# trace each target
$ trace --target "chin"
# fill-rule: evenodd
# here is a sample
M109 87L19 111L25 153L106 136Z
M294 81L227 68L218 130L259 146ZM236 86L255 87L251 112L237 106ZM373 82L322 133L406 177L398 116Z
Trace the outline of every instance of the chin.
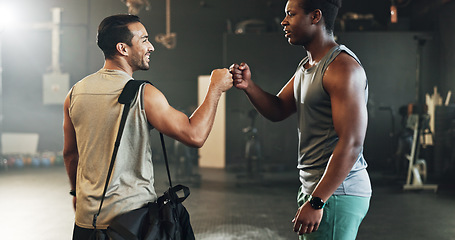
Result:
M288 43L291 45L297 45L299 44L295 44L297 43L291 39L288 39Z
M148 63L147 64L143 64L140 68L142 70L149 70L150 66Z
M289 38L288 41L289 44L299 46L303 46L304 44L303 42L293 39Z
M296 40L294 38L290 37L288 38L287 39L288 43L292 45L295 45Z

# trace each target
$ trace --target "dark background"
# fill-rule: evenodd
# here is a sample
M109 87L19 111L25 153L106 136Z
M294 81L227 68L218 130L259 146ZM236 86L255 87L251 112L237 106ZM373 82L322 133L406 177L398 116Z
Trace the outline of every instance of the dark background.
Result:
M227 67L233 62L247 61L252 68L254 80L266 90L276 94L293 74L298 63L306 54L303 48L289 45L284 37L279 24L284 15L285 0L205 0L172 0L171 31L177 33L177 44L175 49L168 49L154 41L156 34L165 33L165 0L153 0L149 11L142 10L139 14L148 31L156 50L151 56L151 70L144 72L135 72L135 78L150 80L166 95L171 105L182 110L197 104L197 79L199 75L209 75L212 69ZM355 52L364 65L370 83L369 114L369 125L365 146L365 155L372 169L389 169L388 160L397 144L389 135L393 126L390 112L394 114L394 124L398 132L400 125L399 108L416 101L416 91L418 43L416 35L428 39L422 48L421 77L423 93L432 93L435 85L444 100L449 90L455 91L455 51L451 44L455 41L455 2L444 0L427 0L398 1L398 23L390 24L390 0L345 0L339 14L335 34L339 43L346 45ZM63 118L62 105L44 105L42 101L42 75L50 71L51 59L51 35L49 30L15 29L11 28L2 33L3 87L3 113L2 132L36 133L40 135L38 151L61 151L63 144L62 122ZM105 16L127 12L127 7L119 0L43 0L39 1L19 0L10 3L20 10L18 20L29 22L51 22L51 7L63 7L60 58L63 72L70 73L70 85L103 67L104 57L95 42L97 25ZM297 146L296 121L295 117L279 123L271 123L258 115L256 122L258 137L263 146L264 163L294 168L296 164ZM242 92L232 88L227 94L227 166L234 165L242 161L244 141L242 130L250 124L248 113L252 107ZM251 29L247 34L234 34L237 24L248 19L257 19L263 22L260 28ZM373 18L356 20L342 19L349 11L364 16L371 14ZM430 167L434 165L431 153L428 160ZM384 107L391 108L392 112L379 110Z

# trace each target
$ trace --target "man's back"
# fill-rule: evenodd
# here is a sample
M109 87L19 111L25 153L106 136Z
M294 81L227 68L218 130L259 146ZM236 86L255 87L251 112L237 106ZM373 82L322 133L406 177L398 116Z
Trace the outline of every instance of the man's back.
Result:
M76 224L82 227L90 229L93 215L98 210L118 129L122 111L122 107L117 100L125 84L132 78L122 71L102 69L78 82L73 88L71 94L71 102L69 113L76 132L78 149L80 154L77 175L77 190L78 202L76 214ZM117 155L113 174L111 178L103 207L96 227L105 228L111 219L121 213L141 207L147 202L155 200L156 196L153 186L153 166L151 161L150 136L151 127L148 123L140 101L135 100L132 104Z

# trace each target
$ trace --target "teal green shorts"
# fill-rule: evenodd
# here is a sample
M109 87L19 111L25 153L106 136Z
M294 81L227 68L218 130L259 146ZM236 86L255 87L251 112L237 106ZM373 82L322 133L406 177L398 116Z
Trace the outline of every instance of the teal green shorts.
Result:
M299 240L355 240L357 235L358 229L362 221L366 215L369 208L370 201L370 197L362 197L346 195L332 195L326 203L323 210L324 212L318 231L300 236ZM309 195L302 194L301 187L299 187L297 202L299 207L308 200Z

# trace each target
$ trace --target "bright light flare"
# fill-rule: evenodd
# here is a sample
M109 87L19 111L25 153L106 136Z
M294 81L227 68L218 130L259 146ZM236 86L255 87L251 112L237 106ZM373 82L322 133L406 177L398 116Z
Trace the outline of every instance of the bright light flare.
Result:
M3 30L11 27L15 24L17 24L16 19L17 21L17 15L13 7L8 5L6 5L2 4L4 5L0 5L0 30Z

